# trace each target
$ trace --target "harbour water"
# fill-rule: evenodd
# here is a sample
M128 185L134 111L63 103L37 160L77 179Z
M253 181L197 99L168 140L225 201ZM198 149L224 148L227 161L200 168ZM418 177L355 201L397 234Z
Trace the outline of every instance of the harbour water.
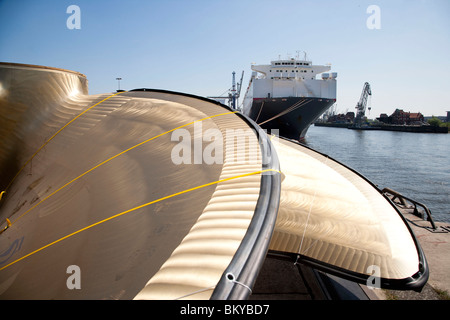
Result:
M426 205L430 210L435 221L450 222L450 134L411 133L405 132L381 131L362 131L343 128L325 127L319 127L311 125L307 133L305 144L310 147L336 160L357 171L381 189L387 187Z

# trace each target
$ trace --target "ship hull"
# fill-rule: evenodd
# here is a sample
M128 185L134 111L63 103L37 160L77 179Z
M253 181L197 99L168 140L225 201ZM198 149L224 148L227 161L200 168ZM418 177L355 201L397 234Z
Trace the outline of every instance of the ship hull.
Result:
M277 129L279 135L286 138L300 141L304 139L309 126L324 112L335 103L335 99L300 97L288 97L284 98L253 98L251 107L245 109L244 113L252 119L264 129L272 132Z

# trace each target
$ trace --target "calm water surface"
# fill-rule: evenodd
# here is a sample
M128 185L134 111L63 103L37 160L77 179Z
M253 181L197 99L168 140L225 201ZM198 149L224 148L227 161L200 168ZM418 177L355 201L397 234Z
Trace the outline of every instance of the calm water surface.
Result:
M343 128L321 127L311 126L307 134L305 144L310 147L331 157L357 171L375 184L381 189L387 187L399 192L405 196L413 199L426 205L430 210L435 221L450 222L450 134L434 134L380 131L360 131Z

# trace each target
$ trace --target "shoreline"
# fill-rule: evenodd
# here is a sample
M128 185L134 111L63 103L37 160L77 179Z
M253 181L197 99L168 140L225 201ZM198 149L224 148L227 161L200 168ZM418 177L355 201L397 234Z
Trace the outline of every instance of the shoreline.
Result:
M371 130L394 131L404 132L427 133L448 133L448 127L439 127L428 125L379 125L367 126L359 128L352 128L353 123L330 123L316 122L313 126L329 127L344 128L356 130Z

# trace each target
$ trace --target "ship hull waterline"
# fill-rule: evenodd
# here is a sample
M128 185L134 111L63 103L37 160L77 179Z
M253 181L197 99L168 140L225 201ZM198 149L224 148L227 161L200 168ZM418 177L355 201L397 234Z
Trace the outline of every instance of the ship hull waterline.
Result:
M318 119L321 115L335 103L335 99L297 97L287 97L285 98L254 98L252 105L247 115L252 119L260 126L268 131L286 138L300 141L304 140L308 129L312 123Z

